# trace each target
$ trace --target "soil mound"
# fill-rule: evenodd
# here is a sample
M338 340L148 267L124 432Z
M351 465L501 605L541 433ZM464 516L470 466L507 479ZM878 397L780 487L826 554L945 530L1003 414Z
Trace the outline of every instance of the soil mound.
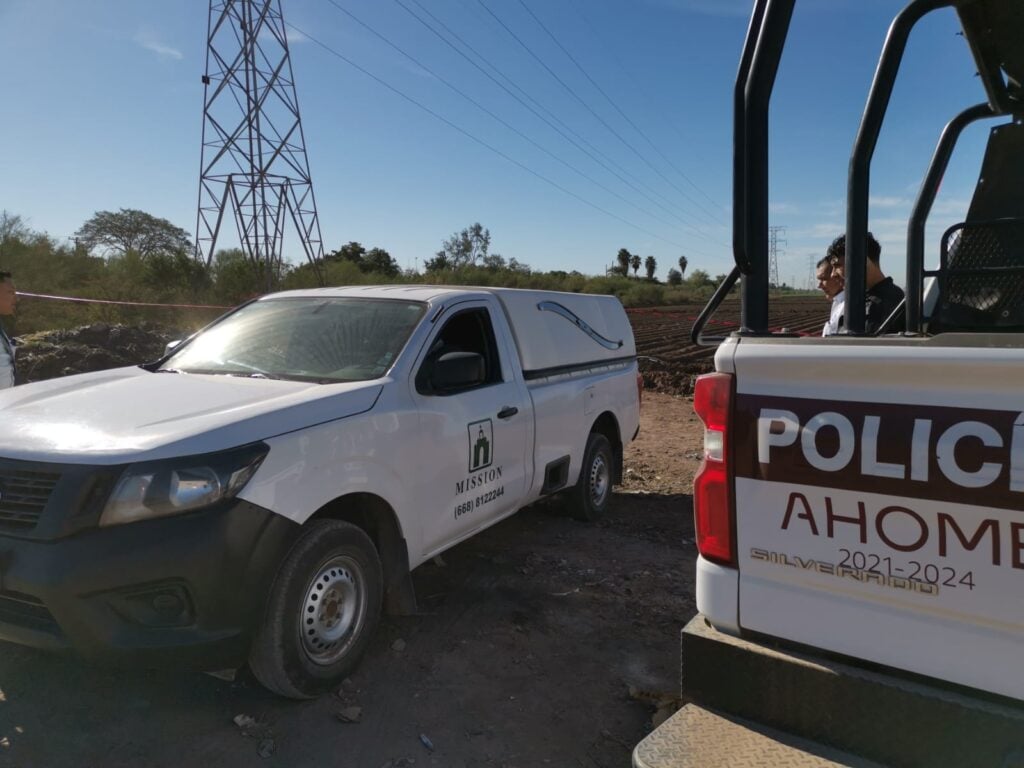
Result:
M86 326L35 333L20 337L17 352L19 384L74 374L140 364L158 359L163 356L165 346L169 341L182 337L171 330L156 326L131 326L101 323Z

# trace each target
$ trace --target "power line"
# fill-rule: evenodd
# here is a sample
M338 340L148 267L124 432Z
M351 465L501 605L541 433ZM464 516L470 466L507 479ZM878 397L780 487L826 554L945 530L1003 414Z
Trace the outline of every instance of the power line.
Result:
M522 105L585 155L661 210L674 217L697 234L710 242L715 242L673 208L662 204L622 175L626 174L641 184L639 179L598 149L531 96L461 37L417 0L411 0L418 8L479 59L537 107L536 109L521 98L474 61L409 8L400 0L394 1L434 34ZM652 189L655 194L671 206L672 202ZM539 113L538 109L546 113L547 117ZM608 165L618 168L621 174ZM581 141L589 150L580 145Z
M433 76L440 82L496 121L522 138L536 148L580 176L644 214L653 218L670 227L675 226L673 223L637 205L619 193L560 157L477 101L420 60L408 53L385 36L333 0L327 0L335 7L414 63ZM407 7L399 0L395 2L466 59L503 88L502 84L466 56ZM515 97L507 88L505 90Z
M519 0L520 4L548 36L605 99L634 130L639 134L664 161L695 188L699 190L696 184L684 173L656 146L642 129L638 126L634 122L593 78L579 62L526 4L523 0ZM686 199L695 205L706 214L723 226L728 226L713 212L708 210L700 203L672 182L655 168L656 173L668 183Z
M525 50L533 58L574 98L610 132L642 161L664 179L664 175L643 156L595 111L538 56L506 23L485 4L483 0L477 0L478 4ZM693 229L718 245L728 248L727 244L714 240L694 224Z
M666 238L609 211L564 187L486 142L366 69L302 29L289 22L285 22L288 27L301 34L320 47L394 93L500 157L553 187L592 208L622 223L657 239L679 248L684 246L674 241Z
M614 46L601 34L590 20L578 6L576 0L570 0L570 4L576 13L588 27L601 44L604 53L609 56L622 72L627 76L637 89L645 98L666 125L684 142L690 141L672 120L667 117L659 105L658 100L654 99L644 87L641 81L630 72L614 52ZM707 199L711 204L724 213L728 213L725 207L711 197L702 189L694 185L695 189ZM686 181L691 181L685 175Z
M401 54L496 121L544 153L597 186L634 207L642 213L658 220L671 227L672 223L636 205L620 194L572 165L534 140L464 92L422 61L413 56L351 12L333 0L328 0L333 6L377 37L387 45Z

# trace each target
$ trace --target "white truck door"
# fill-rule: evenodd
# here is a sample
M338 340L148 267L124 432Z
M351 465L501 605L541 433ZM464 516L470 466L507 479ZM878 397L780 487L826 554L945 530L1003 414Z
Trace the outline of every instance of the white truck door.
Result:
M420 355L412 386L412 397L420 413L422 458L417 467L414 496L421 504L424 556L438 551L514 511L525 493L528 479L527 444L534 416L525 386L517 379L507 342L508 334L502 317L496 334L494 316L486 302L476 301L458 305L442 318ZM447 352L473 352L483 356L485 372L481 383L455 392L436 392L429 385L431 365Z

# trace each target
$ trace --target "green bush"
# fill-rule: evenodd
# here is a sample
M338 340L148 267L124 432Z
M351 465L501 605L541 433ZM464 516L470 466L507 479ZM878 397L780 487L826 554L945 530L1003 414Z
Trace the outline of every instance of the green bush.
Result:
M4 233L0 246L0 271L12 271L19 291L85 298L165 304L214 305L213 309L180 309L76 303L27 298L20 301L17 316L3 322L15 334L101 322L166 325L180 331L202 327L227 309L268 291L265 268L255 267L240 249L219 250L209 268L184 252L151 254L145 258L134 252L103 258L58 243L47 235L21 227ZM366 265L347 259L331 259L320 266L326 285L335 286L406 283L518 288L615 295L627 306L647 306L706 300L716 283L698 269L678 287L617 275L588 276L575 271L536 271L512 259L429 272L377 273L366 271ZM295 265L283 265L273 281L276 289L312 288L321 285L317 271L308 262Z

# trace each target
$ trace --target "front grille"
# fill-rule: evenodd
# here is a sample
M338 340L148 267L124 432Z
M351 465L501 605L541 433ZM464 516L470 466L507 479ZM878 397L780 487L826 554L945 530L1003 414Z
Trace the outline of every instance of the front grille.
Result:
M0 591L0 622L56 635L60 634L59 626L50 612L42 602L32 596L12 591Z
M59 474L0 467L0 528L15 529L31 529L35 527L60 477Z

